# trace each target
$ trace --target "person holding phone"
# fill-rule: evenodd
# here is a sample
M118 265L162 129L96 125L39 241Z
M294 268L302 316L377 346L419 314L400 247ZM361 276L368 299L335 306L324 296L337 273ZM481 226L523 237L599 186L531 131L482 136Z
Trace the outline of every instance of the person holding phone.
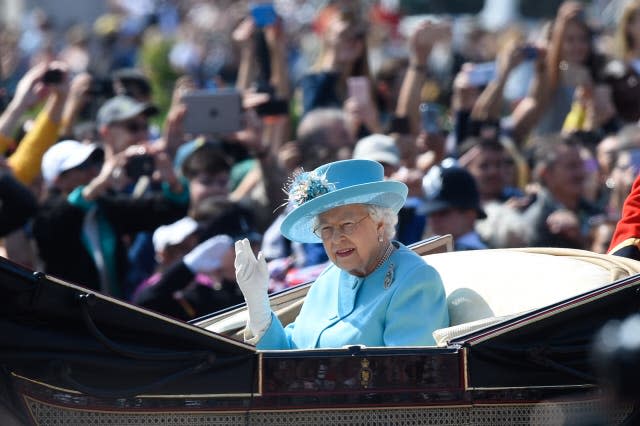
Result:
M152 233L158 226L176 221L186 215L189 201L189 194L185 183L176 176L171 159L166 152L151 145L141 145L148 135L147 117L156 109L128 97L120 95L109 100L98 111L97 118L104 154L104 163L92 173L80 174L75 187L67 194L52 194L47 203L34 220L33 233L46 271L74 282L86 283L98 291L117 297L125 298L131 289L126 279L131 267L127 255L128 248L125 238L143 232ZM148 171L148 166L144 162L153 157L153 174L149 179L157 184L152 190L131 192L136 176L131 176L139 167ZM63 161L74 155L75 150L64 151Z
M136 196L117 191L117 182L124 179L122 168L131 158L141 155L136 145L107 158L100 148L98 158L95 145L89 145L76 141L64 141L54 145L45 155L43 163L43 174L48 183L59 186L65 181L64 193L60 190L52 191L33 221L32 231L45 271L70 281L83 283L98 291L117 297L125 298L129 290L125 279L129 266L124 236L134 235L139 232L153 232L158 226L176 221L186 215L189 201L188 192L178 180L173 171L172 163L166 155L155 155L156 167L164 184L162 190ZM181 192L172 191L170 181L176 182Z
M623 123L636 123L640 118L640 105L638 101L640 94L640 87L637 83L640 79L640 35L636 29L640 23L640 0L634 0L626 3L616 27L615 42L615 58L606 65L605 72L605 78L611 89L611 98L616 110L617 114Z
M41 63L31 68L22 78L18 84L14 97L0 117L0 151L5 152L9 147L16 150L8 159L8 164L19 181L28 185L34 182L40 173L40 163L44 152L57 141L61 127L65 105L69 94L76 95L75 91L71 93L69 88L70 82L66 65L58 61L47 64ZM32 127L25 135L16 149L16 143L11 136L15 131L21 118L26 111L44 99L43 107L33 123Z
M350 77L366 77L370 80L370 72L368 60L366 38L367 28L365 23L357 18L357 4L353 3L340 6L332 5L327 6L323 13L322 42L322 50L310 73L306 74L301 80L299 86L302 93L303 115L314 108L329 107L342 107L349 94L349 89L347 81ZM372 90L369 84L368 92Z
M592 86L600 82L605 59L597 52L594 42L593 31L585 17L585 5L576 1L565 1L560 6L544 44L536 61L534 78L531 83L529 95L515 107L511 115L513 124L511 132L515 140L521 143L532 133L537 136L547 135L561 130L566 116L571 109L576 89L580 86Z

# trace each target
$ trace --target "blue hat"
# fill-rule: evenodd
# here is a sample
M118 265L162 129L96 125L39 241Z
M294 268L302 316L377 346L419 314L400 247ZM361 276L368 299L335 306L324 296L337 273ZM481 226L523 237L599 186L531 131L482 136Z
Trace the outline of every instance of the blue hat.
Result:
M293 208L284 219L280 228L283 235L290 240L305 243L317 243L322 241L313 232L313 227L314 218L318 215L339 206L354 204L370 204L389 208L397 213L403 206L407 196L408 188L404 183L398 181L384 180L384 170L382 165L376 161L360 159L353 159L329 163L321 166L310 172L303 172L294 177L288 189L288 199Z

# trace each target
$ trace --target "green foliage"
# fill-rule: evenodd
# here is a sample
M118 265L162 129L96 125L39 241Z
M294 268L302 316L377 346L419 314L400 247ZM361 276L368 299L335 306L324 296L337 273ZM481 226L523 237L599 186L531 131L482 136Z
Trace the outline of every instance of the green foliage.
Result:
M173 45L173 40L163 38L160 34L153 32L148 32L145 36L143 43L140 50L139 65L145 74L149 77L153 93L153 102L159 108L160 112L154 119L159 125L163 122L170 106L172 93L174 86L176 80L179 76L171 66L168 58L170 50Z

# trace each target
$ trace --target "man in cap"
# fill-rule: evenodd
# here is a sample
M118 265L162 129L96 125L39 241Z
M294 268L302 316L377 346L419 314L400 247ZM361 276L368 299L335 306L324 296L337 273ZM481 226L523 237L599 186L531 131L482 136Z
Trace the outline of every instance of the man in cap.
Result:
M454 247L455 251L482 249L488 248L475 231L475 221L487 217L480 204L480 199L476 183L472 175L466 170L458 166L444 167L440 165L432 168L425 176L423 180L423 186L426 202L426 212L428 216L427 229L429 235L439 235L452 234L454 241Z
M87 144L72 140L65 140L55 144L47 150L43 156L41 167L42 176L47 189L50 191L58 191L66 196L79 185L87 184L97 175L100 170L104 155L103 150L98 146L94 144Z
M104 103L98 111L97 116L97 122L100 135L104 143L105 153L107 160L114 155L123 151L130 146L146 142L149 136L148 128L149 130L148 117L158 112L157 108L151 104L140 102L135 99L125 95L117 95Z

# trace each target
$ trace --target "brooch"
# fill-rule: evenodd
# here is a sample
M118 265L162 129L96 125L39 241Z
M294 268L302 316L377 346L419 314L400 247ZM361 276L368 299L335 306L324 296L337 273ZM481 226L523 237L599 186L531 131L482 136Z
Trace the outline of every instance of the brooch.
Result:
M384 288L387 289L390 287L393 281L394 273L394 264L390 263L386 272L383 283L384 283Z

